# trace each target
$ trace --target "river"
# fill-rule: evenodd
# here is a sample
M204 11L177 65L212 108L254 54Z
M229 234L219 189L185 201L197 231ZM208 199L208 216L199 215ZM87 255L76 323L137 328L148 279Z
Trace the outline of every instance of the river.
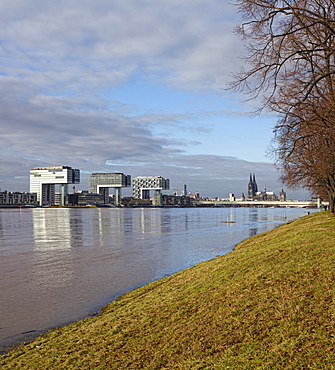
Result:
M0 352L4 351L7 347L31 339L52 328L66 324L96 313L100 308L120 295L128 291L201 262L230 252L237 243L255 234L266 231L311 212L303 209L257 208L57 208L36 208L34 209L0 209Z

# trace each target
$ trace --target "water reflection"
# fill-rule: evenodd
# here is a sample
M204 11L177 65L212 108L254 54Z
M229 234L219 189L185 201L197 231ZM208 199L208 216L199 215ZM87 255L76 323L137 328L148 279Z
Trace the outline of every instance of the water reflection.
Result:
M258 232L258 228L257 223L259 219L259 212L257 212L257 209L254 209L250 208L249 217L249 221L250 225L249 230L249 237L251 237L257 234Z
M197 263L231 251L237 243L254 234L271 229L286 221L287 214L292 215L292 219L307 213L302 210L253 209L232 208L146 209L93 208L87 209L64 209L40 208L29 210L0 210L0 278L2 283L0 287L0 313L3 317L0 332L0 345L7 345L26 338L23 333L29 331L39 332L55 326L79 319L101 307L117 296L133 288L181 270Z
M33 248L37 251L47 251L55 249L70 249L72 244L71 233L74 231L70 221L70 209L55 209L51 210L42 208L40 209L33 209L33 223L34 237L35 243Z
M71 259L72 235L76 229L70 219L70 209L32 209L33 222L34 248L34 258L32 278L37 289L43 293L51 289L67 285L73 275Z
M161 209L155 209L151 211L153 212L147 212L147 209L142 209L138 210L140 211L134 213L135 218L134 223L134 227L135 229L141 231L139 232L143 234L150 233L157 233L161 234L162 232L162 220ZM169 218L164 221L169 223Z

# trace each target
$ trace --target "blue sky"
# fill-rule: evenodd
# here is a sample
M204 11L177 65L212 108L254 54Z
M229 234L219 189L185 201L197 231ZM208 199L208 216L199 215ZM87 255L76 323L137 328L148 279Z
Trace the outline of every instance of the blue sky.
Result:
M87 175L93 172L123 172L133 177L159 175L170 179L171 190L187 183L189 191L212 197L227 197L231 191L238 195L246 191L250 172L255 173L260 189L266 184L268 191L282 188L278 173L266 152L271 140L275 117L267 115L252 118L249 114L258 104L242 104L244 97L226 90L231 74L242 68L243 44L232 31L240 22L236 11L228 1L216 0L121 0L62 0L58 1L34 0L1 0L0 5L0 102L1 113L0 158L0 189L29 191L29 170L35 166L68 165L81 170L82 181L78 188L87 190Z

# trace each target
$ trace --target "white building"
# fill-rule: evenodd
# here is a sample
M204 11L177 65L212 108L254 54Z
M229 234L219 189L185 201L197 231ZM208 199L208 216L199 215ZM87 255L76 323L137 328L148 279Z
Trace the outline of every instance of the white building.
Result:
M65 205L66 201L67 191L67 184L76 184L80 183L80 169L73 169L67 166L54 166L52 167L36 167L30 171L30 193L37 193L37 200L40 206L53 205L55 204L55 185L59 184L61 193L61 205Z

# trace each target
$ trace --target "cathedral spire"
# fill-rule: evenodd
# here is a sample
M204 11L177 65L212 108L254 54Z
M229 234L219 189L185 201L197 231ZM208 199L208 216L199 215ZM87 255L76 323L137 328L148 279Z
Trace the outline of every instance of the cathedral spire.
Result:
M256 182L255 173L250 173L250 175L248 187L248 198L250 199L254 199L256 196L258 191L258 187Z
M254 191L255 194L255 196L258 191L258 188L257 183L255 177L255 172L253 175L253 181L252 179Z
M251 173L250 172L250 177L248 187L248 197L249 199L253 199L255 195L255 190L254 181Z

